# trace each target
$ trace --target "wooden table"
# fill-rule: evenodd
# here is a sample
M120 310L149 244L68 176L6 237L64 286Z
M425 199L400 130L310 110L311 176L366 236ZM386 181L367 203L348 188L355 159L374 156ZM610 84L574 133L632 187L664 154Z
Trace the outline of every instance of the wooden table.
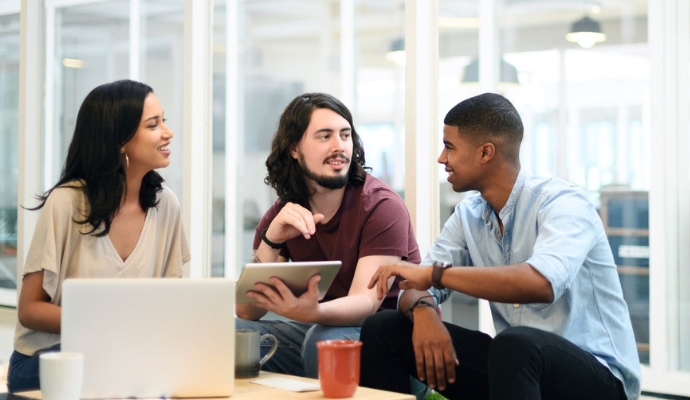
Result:
M293 392L257 384L251 382L254 378L249 379L236 379L233 394L229 399L233 400L258 399L288 400L311 399L325 399L321 390L306 392ZM359 399L382 400L415 400L414 395L390 392L372 389L363 387L359 387L352 399ZM41 399L40 391L33 391L29 392L23 392L16 394L10 394L4 393L0 394L0 400L26 400ZM276 377L280 377L298 380L318 384L318 380L274 373L261 371L258 378Z
M253 383L251 383L251 379L235 379L235 385L234 392L231 399L273 399L277 400L308 399L325 399L321 390L306 392L294 392L277 389ZM415 400L415 396L408 394L404 394L372 389L371 388L359 387L352 399L359 399L386 400ZM274 373L261 371L259 378L273 377L271 376L288 378L318 384L318 380Z

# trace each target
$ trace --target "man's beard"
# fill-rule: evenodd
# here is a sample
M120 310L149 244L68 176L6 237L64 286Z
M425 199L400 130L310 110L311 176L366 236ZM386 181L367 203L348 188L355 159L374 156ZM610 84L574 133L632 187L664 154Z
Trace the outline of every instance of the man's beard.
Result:
M319 185L325 188L334 190L336 189L340 189L346 186L349 180L349 171L343 175L329 176L319 175L308 168L305 161L303 153L300 151L298 151L299 157L299 163L303 170L306 177L314 181ZM347 160L346 156L343 155L340 159Z

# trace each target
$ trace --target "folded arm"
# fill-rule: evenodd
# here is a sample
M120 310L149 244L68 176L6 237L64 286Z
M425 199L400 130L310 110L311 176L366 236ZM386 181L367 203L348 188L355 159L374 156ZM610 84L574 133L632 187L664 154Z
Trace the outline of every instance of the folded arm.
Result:
M266 238L273 243L283 243L292 238L302 235L308 240L315 232L315 227L323 218L323 214L313 214L305 208L297 204L291 203L287 203L270 223L266 233ZM284 257L280 256L280 250L269 246L265 241L261 240L259 246L252 254L251 262L283 262L287 261ZM259 320L269 311L265 308L259 307L254 303L238 303L236 306L236 315L240 318L251 320Z
M50 297L43 288L43 277L44 273L41 269L41 271L30 273L24 276L18 303L18 319L23 327L37 331L58 334L60 331L61 307L50 303Z

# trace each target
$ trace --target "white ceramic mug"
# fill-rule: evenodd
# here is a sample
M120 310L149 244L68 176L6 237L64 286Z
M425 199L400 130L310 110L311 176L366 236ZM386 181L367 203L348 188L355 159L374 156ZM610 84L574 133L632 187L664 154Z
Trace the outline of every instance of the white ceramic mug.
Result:
M83 355L80 353L68 352L50 352L39 355L39 376L42 398L45 400L78 400L81 393L83 377Z
M266 334L261 336L259 331L250 329L237 329L235 337L235 377L239 379L253 378L259 375L260 368L273 356L277 348L277 340L275 336L270 334ZM260 345L266 338L273 342L271 350L262 358L260 358Z

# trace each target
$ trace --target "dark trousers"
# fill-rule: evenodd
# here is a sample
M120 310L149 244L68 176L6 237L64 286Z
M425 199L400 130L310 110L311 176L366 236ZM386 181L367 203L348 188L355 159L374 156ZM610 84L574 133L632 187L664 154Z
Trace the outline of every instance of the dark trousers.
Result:
M440 393L450 399L493 399L497 400L518 399L566 399L611 400L626 398L622 383L592 355L558 335L529 327L508 328L493 338L483 333L444 323L450 333L460 365L455 368L456 381ZM410 376L417 377L415 358L412 342L412 323L396 311L387 311L371 315L364 323L361 333L362 348L360 381L362 386L410 394Z
M43 353L60 351L60 345L59 344L50 348L41 350L32 356L27 356L16 351L12 353L9 361L9 365L7 377L7 384L8 392L12 393L21 391L36 390L40 388L39 375L39 356Z

